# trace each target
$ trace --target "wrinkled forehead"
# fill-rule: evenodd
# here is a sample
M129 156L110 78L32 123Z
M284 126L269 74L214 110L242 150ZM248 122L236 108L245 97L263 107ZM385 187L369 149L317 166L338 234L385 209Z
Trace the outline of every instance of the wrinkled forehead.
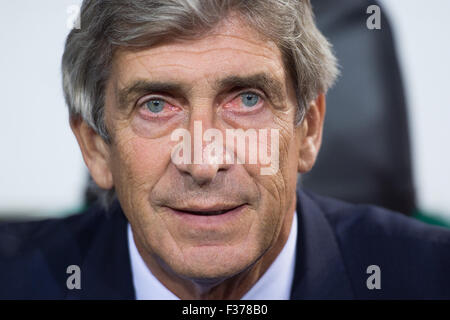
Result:
M138 78L143 79L185 82L195 82L204 80L215 81L225 77L238 76L246 76L258 73L267 73L281 81L285 81L284 67L282 53L274 42L261 35L261 33L247 26L238 19L226 19L212 30L196 38L188 39L173 39L160 42L156 45L138 50L131 50L124 48L117 50L114 56L112 74L120 87Z

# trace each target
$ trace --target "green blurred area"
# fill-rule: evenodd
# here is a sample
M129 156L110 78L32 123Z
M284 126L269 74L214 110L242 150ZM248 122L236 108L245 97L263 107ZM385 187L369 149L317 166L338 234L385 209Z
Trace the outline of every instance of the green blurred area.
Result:
M450 220L446 219L441 216L440 215L425 211L421 210L415 210L412 215L412 217L428 224L439 226L443 227L450 228Z

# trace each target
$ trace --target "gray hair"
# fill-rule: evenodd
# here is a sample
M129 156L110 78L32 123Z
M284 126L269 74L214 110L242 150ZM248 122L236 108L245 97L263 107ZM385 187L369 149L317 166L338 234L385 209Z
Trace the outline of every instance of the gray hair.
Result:
M249 26L277 44L282 54L286 70L294 82L298 103L296 125L302 121L310 102L320 93L325 93L335 81L338 73L337 64L329 43L315 26L310 0L84 0L81 8L80 23L81 29L73 29L68 36L62 61L63 90L71 119L80 118L87 122L107 143L111 140L103 119L105 90L114 53L119 48L132 48L136 49L150 47L167 39L184 38L194 38L212 29L231 12L237 12Z

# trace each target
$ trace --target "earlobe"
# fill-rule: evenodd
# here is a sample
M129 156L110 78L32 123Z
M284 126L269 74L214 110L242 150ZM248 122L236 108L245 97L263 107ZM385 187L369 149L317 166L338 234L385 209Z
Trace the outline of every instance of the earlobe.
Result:
M316 99L311 102L303 121L299 126L297 134L298 136L299 145L298 172L301 173L305 173L311 170L315 162L321 146L323 126L325 114L326 104L324 95L320 94Z
M98 186L103 189L110 189L114 186L112 174L110 169L109 152L109 147L106 143L85 121L80 118L75 118L70 120L70 126L75 135L81 150L83 158L89 170L92 177Z

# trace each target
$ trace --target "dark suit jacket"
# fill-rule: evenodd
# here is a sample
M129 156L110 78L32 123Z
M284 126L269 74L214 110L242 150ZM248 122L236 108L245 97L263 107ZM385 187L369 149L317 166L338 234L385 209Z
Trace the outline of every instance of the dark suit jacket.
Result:
M299 190L297 210L299 220L295 274L292 289L292 299L343 299L450 298L450 229L429 226L396 213L372 206L354 205L304 192ZM0 225L0 299L135 299L127 242L126 219L117 201L107 213L96 204L82 214L66 218L35 222L6 224ZM81 270L81 290L69 290L65 283L70 275L65 272L69 265L79 265ZM381 271L381 289L368 290L366 283L369 276L366 272L369 265L378 265Z

